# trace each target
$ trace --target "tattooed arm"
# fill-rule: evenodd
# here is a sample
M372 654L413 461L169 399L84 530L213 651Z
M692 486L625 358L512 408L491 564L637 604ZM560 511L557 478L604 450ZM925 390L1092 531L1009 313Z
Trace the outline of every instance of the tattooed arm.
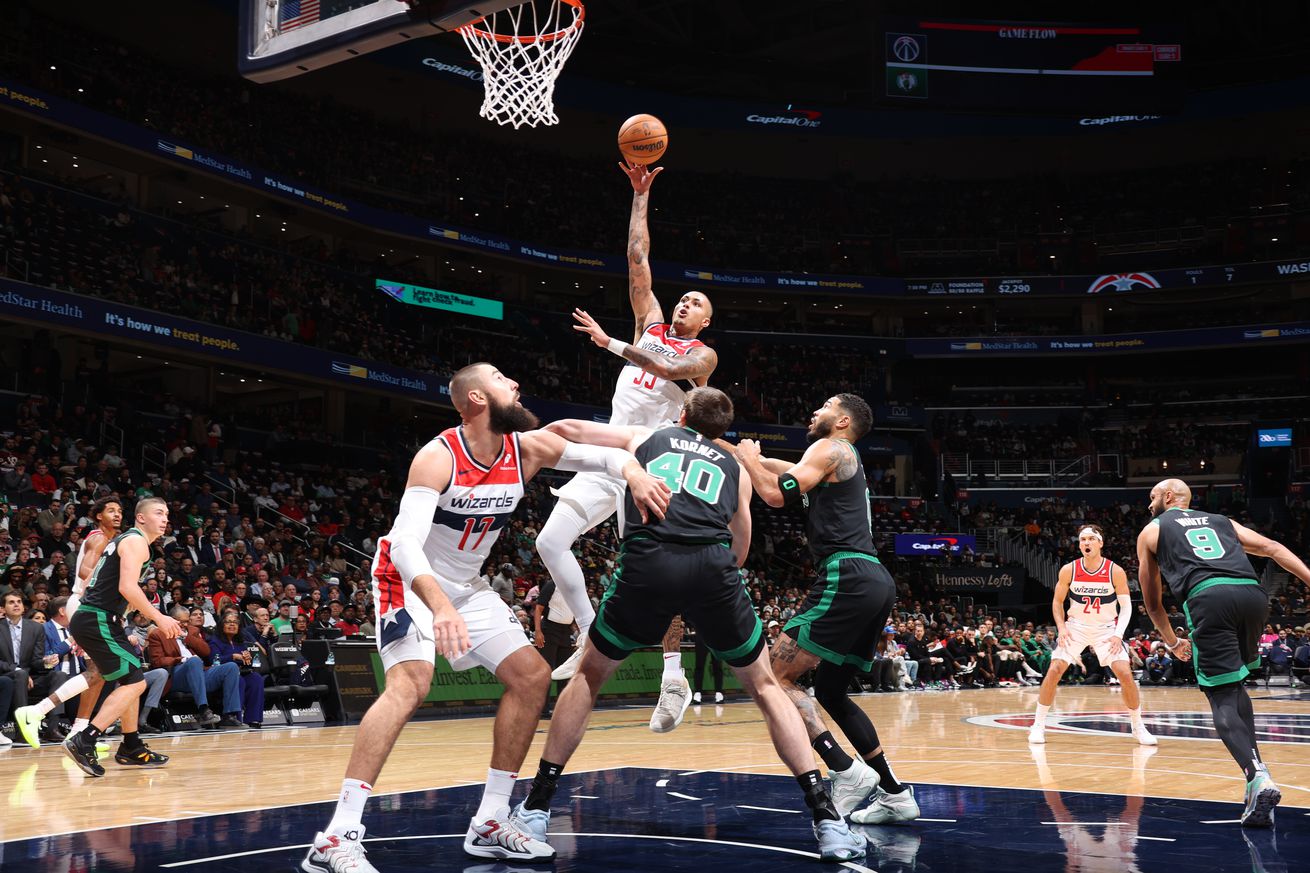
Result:
M843 441L824 438L812 444L799 462L782 473L795 479L801 493L807 493L823 482L842 482L856 474L858 464L853 447ZM776 465L771 469L761 456L759 442L744 439L737 447L736 455L749 474L757 494L770 506L780 507L785 504Z
M667 380L677 381L688 380L703 384L717 367L717 355L714 350L706 346L695 347L685 355L669 357L640 348L632 344L624 344L621 357L635 364L646 372ZM575 309L573 316L578 323L573 327L577 331L588 334L599 348L609 348L611 339L593 317L583 310Z
M627 254L629 267L629 293L635 320L634 343L638 341L648 325L663 322L662 310L652 290L652 276L649 261L650 237L647 219L651 184L662 168L649 169L641 164L620 164L620 168L630 179L634 192L630 220Z

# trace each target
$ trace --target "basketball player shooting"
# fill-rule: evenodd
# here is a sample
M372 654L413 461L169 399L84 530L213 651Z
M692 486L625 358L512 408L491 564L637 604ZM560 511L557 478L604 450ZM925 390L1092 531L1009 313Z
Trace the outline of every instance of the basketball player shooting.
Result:
M1045 722L1061 678L1072 663L1091 645L1102 667L1109 667L1119 680L1131 721L1133 736L1142 745L1152 746L1158 743L1142 722L1140 692L1132 674L1129 656L1122 639L1133 614L1125 570L1102 555L1105 535L1099 526L1091 524L1081 527L1078 538L1082 558L1065 565L1060 571L1053 599L1053 615L1058 631L1058 641L1040 689L1038 703L1028 742L1038 744L1045 743ZM1117 618L1111 612L1117 604Z
M627 361L618 376L612 400L611 424L659 429L676 421L691 388L706 385L717 364L717 354L696 338L710 323L713 309L706 295L691 290L681 297L668 324L652 289L648 215L651 184L662 169L631 163L619 165L633 186L628 245L629 291L635 322L632 343L610 338L587 312L575 310L576 330L587 334L598 345ZM615 513L623 500L624 481L600 474L580 474L556 492L559 500L537 538L538 552L578 624L580 641L585 639L596 614L587 595L583 571L571 549L578 538ZM690 689L681 667L681 619L675 618L664 640L664 664L660 698L649 724L652 731L663 733L677 728L690 702ZM582 646L550 675L561 681L573 676L581 660Z

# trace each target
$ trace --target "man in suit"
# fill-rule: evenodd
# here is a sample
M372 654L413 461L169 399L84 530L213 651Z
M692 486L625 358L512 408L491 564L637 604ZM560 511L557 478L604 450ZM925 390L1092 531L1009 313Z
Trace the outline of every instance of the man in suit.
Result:
M219 531L216 529L211 531L207 540L200 550L201 554L201 564L214 568L222 566L223 560L224 545Z
M46 634L40 623L24 619L25 604L21 595L11 591L3 597L3 618L0 622L0 675L9 676L13 682L13 702L19 707L26 706L29 694L40 697L50 694L67 680L68 676L46 665ZM47 719L43 721L39 736L46 742L62 742L63 738L54 724ZM0 715L7 720L9 712Z

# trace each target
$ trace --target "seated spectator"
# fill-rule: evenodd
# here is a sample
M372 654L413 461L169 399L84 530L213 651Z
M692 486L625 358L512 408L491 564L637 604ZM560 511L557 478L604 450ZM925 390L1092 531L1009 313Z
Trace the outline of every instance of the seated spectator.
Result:
M241 620L236 614L226 613L216 632L208 639L216 659L223 664L237 664L240 672L241 698L241 721L253 728L261 728L264 709L264 674L253 669L258 658L261 668L269 663L269 653L260 639L251 640L242 633Z
M240 727L239 717L241 709L240 673L235 663L211 665L211 648L203 633L204 612L197 607L188 612L181 606L173 611L173 617L183 624L185 635L176 639L165 638L157 628L148 635L147 646L151 666L169 670L169 685L191 694L197 706L197 724L201 726ZM215 715L208 702L209 692L221 690L223 698L223 716Z
M1162 642L1157 642L1154 650L1145 662L1145 674L1142 682L1155 685L1166 684L1172 684L1173 672L1173 660Z

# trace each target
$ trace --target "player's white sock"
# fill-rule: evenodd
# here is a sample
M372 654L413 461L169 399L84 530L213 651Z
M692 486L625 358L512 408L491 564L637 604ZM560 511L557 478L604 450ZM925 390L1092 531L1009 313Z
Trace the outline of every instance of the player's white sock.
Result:
M484 793L477 811L474 817L476 821L483 822L495 816L501 809L509 806L509 801L513 791L518 774L514 772L489 768Z
M76 733L86 728L89 724L89 719L81 718L76 718L73 723L70 729L70 733Z
M47 697L32 705L32 706L42 718L50 713L53 709L55 704Z
M84 674L80 674L65 682L57 689L53 693L60 703L67 701L87 690L88 684ZM42 715L46 714L53 709L54 705L47 697L42 703L50 707L42 710Z
M1044 727L1047 716L1050 710L1050 706L1041 704L1037 704L1034 719L1034 724L1043 726Z
M362 814L368 798L373 790L372 786L359 780L347 778L343 780L341 794L332 818L324 833L344 833L353 826L362 824Z
M1136 730L1143 727L1142 716L1142 710L1140 706L1136 709L1129 709L1128 711L1133 729Z
M586 518L568 499L560 499L536 539L538 554L551 575L580 629L591 626L595 617L595 611L587 594L584 574L572 549L573 543L590 528Z
M666 653L663 654L663 668L662 681L682 678L684 674L680 652Z

